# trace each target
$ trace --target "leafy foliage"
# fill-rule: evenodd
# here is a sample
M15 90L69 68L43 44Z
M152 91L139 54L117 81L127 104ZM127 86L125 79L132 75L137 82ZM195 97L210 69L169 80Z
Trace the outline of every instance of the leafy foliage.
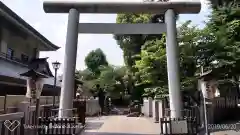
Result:
M197 90L197 79L195 75L200 72L200 67L204 67L205 70L208 70L217 68L221 69L222 76L228 76L228 78L238 78L240 65L239 45L240 25L240 9L231 1L222 1L220 6L213 2L213 11L211 16L209 16L209 21L204 29L200 29L196 26L192 26L190 20L178 27L178 39L180 55L179 60L180 64L181 90ZM115 38L120 46L124 50L124 55L131 54L131 56L125 58L125 62L130 70L133 72L135 84L150 84L152 87L146 87L145 91L147 95L156 94L155 89L163 92L167 90L167 75L166 58L165 39L164 35L157 35L153 36L147 35L116 35ZM120 14L117 19L118 23L125 23L148 22L152 16L143 14L139 15L131 14Z
M119 97L121 92L122 94L125 90L128 84L127 80L123 80L127 78L124 78L126 74L126 68L124 67L117 67L109 65L107 66L102 66L98 67L99 71L99 75L98 76L90 71L91 70L86 69L82 71L76 71L76 77L84 82L84 88L85 88L93 92L94 93L96 93L96 84L100 84L101 88L105 89L106 92L112 96Z
M220 6L215 6L213 9L212 15L210 16L210 20L207 24L206 30L207 29L210 33L208 34L212 35L212 42L208 43L207 42L207 47L211 52L211 61L207 61L211 64L206 65L209 69L220 71L218 74L219 79L231 79L237 90L239 93L239 88L238 83L240 72L239 73L240 63L240 10L239 5L236 4L237 1L231 0L229 1L223 1Z
M240 73L240 8L235 5L234 0L229 1L221 1L220 6L216 3L212 3L213 10L210 16L205 28L201 29L191 24L191 21L187 21L179 26L177 29L177 38L179 45L179 54L181 90L186 91L192 91L197 89L197 81L196 74L200 72L200 67L204 67L204 71L215 70L218 74L221 83L224 82L232 82L232 85L226 85L240 89L237 85L239 84L238 80ZM106 88L109 93L119 93L126 90L132 94L137 93L141 95L144 88L145 96L164 95L168 93L167 61L166 60L166 45L165 34L153 35L140 35L115 35L114 37L120 47L123 51L124 59L126 66L121 67L117 67L109 65L103 53L100 49L93 51L86 57L85 62L88 68L85 70L77 72L76 75L87 82L86 84L92 87L97 83ZM153 18L159 15L141 14L118 14L117 19L117 23L143 23L154 22Z
M89 70L96 75L99 75L100 74L100 70L99 68L100 66L104 66L108 65L108 63L106 59L106 57L102 50L101 49L97 49L92 51L86 56L85 61L85 63L88 69Z

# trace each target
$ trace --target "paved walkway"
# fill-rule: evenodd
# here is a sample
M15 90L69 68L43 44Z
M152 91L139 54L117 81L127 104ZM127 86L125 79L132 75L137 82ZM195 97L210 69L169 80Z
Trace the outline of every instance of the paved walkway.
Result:
M86 130L84 131L83 135L159 135L160 133L160 127L159 123L154 123L150 118L140 117L135 117L117 116L104 116L100 118L91 118L87 120Z
M87 121L86 128L81 135L159 135L160 133L160 124L158 123L154 123L152 119L151 118L141 117L131 117L121 116L117 115L119 116L107 116L91 118L87 118ZM211 135L240 135L240 130L239 132L233 131L217 131L219 132L211 133Z
M240 134L239 130L238 132L229 130L227 131L221 131L213 133L210 134L212 135L240 135Z

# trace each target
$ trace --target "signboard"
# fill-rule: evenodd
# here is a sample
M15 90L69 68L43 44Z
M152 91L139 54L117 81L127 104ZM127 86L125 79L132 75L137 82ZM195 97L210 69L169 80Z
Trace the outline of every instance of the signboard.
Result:
M27 88L26 97L29 98L35 99L39 99L39 98L41 95L42 90L43 86L43 78L38 78L40 79L35 80L31 78L28 78L27 81Z
M201 87L201 90L204 98L211 99L214 97L213 94L213 92L211 88L210 83L205 81L201 81L201 85L200 83Z
M204 98L211 99L215 97L219 97L220 95L219 89L217 87L215 83L215 81L211 80L213 81L201 81L200 84L202 93Z
M141 13L158 14L165 13L167 9L173 9L176 11L175 12L183 14L188 13L186 14L193 13L199 13L201 9L201 4L200 0L66 0L44 0L43 4L44 6L44 11L47 13L69 13L69 11L72 7L73 5L78 9L79 13L132 13Z

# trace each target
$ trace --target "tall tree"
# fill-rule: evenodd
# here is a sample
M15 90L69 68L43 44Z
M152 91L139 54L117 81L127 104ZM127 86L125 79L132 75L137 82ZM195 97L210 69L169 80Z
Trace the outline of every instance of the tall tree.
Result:
M142 58L136 62L136 67L138 68L140 79L139 83L147 84L151 84L151 87L158 87L157 89L155 88L151 89L157 93L163 94L163 91L167 91L168 85L167 71L166 50L166 43L165 36L164 34L160 40L156 38L151 40L146 41L142 48L140 56ZM197 69L196 64L196 55L197 45L200 38L201 30L195 26L191 26L191 21L187 21L178 28L178 41L180 49L180 67L181 85L181 89L184 90L192 89L196 89L196 84L195 73ZM146 90L150 93L149 89Z
M100 75L98 79L102 87L103 87L110 93L120 94L120 92L124 92L126 85L125 87L124 75L125 77L125 72L124 67L107 66L102 66L100 69L101 71Z
M100 74L100 71L99 67L102 66L107 66L108 64L107 59L106 61L106 57L102 50L98 48L98 49L92 51L87 55L85 59L85 63L87 67L87 69L88 69L97 76Z
M145 40L145 36L141 34L137 35L115 35L114 38L116 39L117 43L123 51L124 59L125 63L127 66L131 71L131 72L135 72L135 67L134 69L135 60L138 58L134 56L138 54L139 54L141 50L141 46L143 45ZM149 22L150 18L150 15L144 14L119 14L118 13L116 22L119 23L144 23Z
M206 67L215 70L222 71L217 74L221 78L226 78L230 79L238 90L239 92L239 86L238 82L240 73L239 71L240 65L240 12L239 3L235 3L238 2L234 0L230 0L228 1L223 1L222 0L221 5L214 5L213 8L212 15L209 16L209 21L206 28L210 32L207 34L209 34L211 38L211 42L204 43L211 54L210 56L205 55L207 59L203 59L205 60L209 60L204 62L205 63L209 63L204 66Z

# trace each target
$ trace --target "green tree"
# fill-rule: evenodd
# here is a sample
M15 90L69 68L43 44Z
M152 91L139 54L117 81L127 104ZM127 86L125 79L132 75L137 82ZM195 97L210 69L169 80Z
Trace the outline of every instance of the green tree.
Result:
M137 74L140 78L138 79L138 83L149 84L156 86L159 85L164 85L167 83L166 60L165 53L166 55L165 44L165 35L161 40L155 39L157 40L150 40L145 43L142 48L141 54L140 55L141 59L137 61L136 62L136 67L138 70Z
M85 70L80 71L82 70L75 71L77 72L75 74L77 79L86 81L87 80L92 80L96 78L93 72L92 73L89 69L85 69Z
M155 94L165 94L168 89L167 65L166 56L166 44L165 35L163 35L161 39L156 38L155 40L151 39L151 40L146 41L142 48L140 56L142 58L136 62L136 67L139 72L137 72L140 78L138 83L143 84L150 84L150 88L146 89L146 92L150 94L150 95ZM197 69L196 64L197 61L196 56L197 47L199 39L201 34L201 30L196 27L198 26L191 26L191 21L187 21L178 28L178 41L180 49L180 65L181 87L182 90L196 90L197 85L197 81L195 75Z
M106 57L102 50L101 49L97 49L92 51L86 56L85 61L85 63L87 67L88 71L89 70L97 76L100 74L100 70L99 68L100 66L104 66L108 65L108 63L106 59Z
M229 1L221 1L221 5L214 4L212 13L209 17L209 21L205 30L209 32L208 34L209 35L207 42L204 40L202 40L201 48L205 48L206 51L207 49L209 53L201 52L199 56L205 56L201 58L202 65L205 68L217 71L221 71L218 74L219 79L230 79L235 86L239 90L238 83L240 72L239 73L240 63L240 9L238 4L236 4L237 1L231 0Z
M161 34L157 35L147 35L140 34L136 35L115 35L114 38L116 39L117 43L123 51L124 58L125 64L127 67L127 76L125 76L126 79L128 83L127 88L129 93L133 93L133 90L136 90L135 85L136 81L141 78L140 77L138 73L137 74L138 70L136 66L135 67L136 61L137 61L141 59L140 55L142 46L144 45L147 40L155 39L158 38L156 37L161 38ZM159 17L158 15L153 17L153 15L147 14L119 14L118 13L116 22L119 23L146 23L153 22L157 23L159 21L157 21Z
M195 25L191 25L191 21L186 21L186 22L181 25L181 26L177 28L178 32L177 34L180 51L180 72L181 90L197 90L197 79L195 75L198 69L197 66L198 45L200 40L201 40L202 30L200 29Z
M144 44L145 40L145 35L140 34L138 35L115 35L114 38L116 39L117 43L123 51L124 59L126 65L131 72L135 72L135 67L134 69L135 60L138 58L134 56L138 54L139 54L141 50L141 46ZM116 22L119 23L145 23L149 22L150 18L150 15L144 14L119 14L118 13Z
M126 72L124 67L107 66L103 66L100 68L101 72L98 79L102 87L104 87L110 95L111 94L118 95L118 97L121 92L123 93L125 90L126 89L124 77Z

